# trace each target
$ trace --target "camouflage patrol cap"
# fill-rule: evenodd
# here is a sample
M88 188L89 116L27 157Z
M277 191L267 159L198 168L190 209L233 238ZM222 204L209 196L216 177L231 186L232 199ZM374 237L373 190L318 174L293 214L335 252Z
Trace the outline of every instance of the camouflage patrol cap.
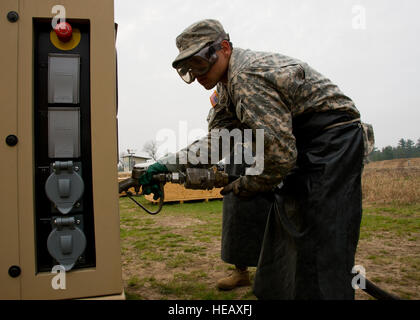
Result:
M220 38L224 36L228 40L228 36L224 31L223 27L219 21L211 19L207 19L195 23L190 26L181 33L176 39L176 45L180 52L172 64L173 67L176 68L178 62L190 57L197 53L202 49L208 44L214 42Z

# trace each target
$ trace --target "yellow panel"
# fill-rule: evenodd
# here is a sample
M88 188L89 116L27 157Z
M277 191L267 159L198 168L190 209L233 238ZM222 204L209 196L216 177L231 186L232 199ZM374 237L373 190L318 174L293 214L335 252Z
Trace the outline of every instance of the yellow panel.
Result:
M23 299L59 299L93 297L120 294L123 290L122 282L119 234L119 213L117 185L117 162L116 113L116 82L114 14L113 0L63 0L58 3L66 7L67 19L89 19L91 32L91 118L93 183L96 256L96 268L72 270L66 276L66 290L53 290L51 282L55 274L45 273L35 274L34 217L34 193L32 192L34 184L33 125L33 22L33 18L49 18L53 16L51 12L52 7L57 4L56 0L19 0L19 7L21 18L19 22L18 89L18 130L22 140L18 156L19 179L18 183L20 232L20 259L23 272L21 278Z
M17 61L18 23L11 23L6 18L8 11L18 11L17 1L13 0L2 0L0 3L0 42L1 46L0 73L0 184L0 211L1 215L0 228L0 299L20 299L20 277L12 279L8 274L9 267L13 265L20 266L19 255L18 201L17 196L17 151L20 147L20 143L14 147L7 146L5 142L6 137L10 134L18 135L17 128Z

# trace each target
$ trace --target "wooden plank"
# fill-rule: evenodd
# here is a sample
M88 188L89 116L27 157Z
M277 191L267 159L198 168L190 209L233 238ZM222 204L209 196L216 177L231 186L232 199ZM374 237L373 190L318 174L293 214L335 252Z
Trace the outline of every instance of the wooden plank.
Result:
M178 202L183 203L184 201L199 200L204 200L208 201L210 199L221 199L224 197L220 194L221 188L217 188L210 190L193 190L184 188L184 186L176 184L168 183L164 186L165 196L164 202ZM153 195L146 195L145 197L148 201L155 202L157 201L153 200Z

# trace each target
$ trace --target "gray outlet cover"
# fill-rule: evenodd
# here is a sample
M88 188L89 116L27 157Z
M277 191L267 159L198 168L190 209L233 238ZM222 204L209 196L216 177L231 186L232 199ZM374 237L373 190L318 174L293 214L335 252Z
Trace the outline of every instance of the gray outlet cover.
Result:
M83 232L79 228L74 226L75 227L67 227L60 229L55 228L50 234L47 241L47 247L50 254L57 262L64 267L66 271L71 270L79 258L83 253L86 247L86 238Z
M72 209L76 202L80 199L83 194L84 190L84 183L80 175L74 171L71 167L70 170L57 170L50 175L47 180L45 186L45 191L47 196L56 206L58 211L64 214L68 214Z

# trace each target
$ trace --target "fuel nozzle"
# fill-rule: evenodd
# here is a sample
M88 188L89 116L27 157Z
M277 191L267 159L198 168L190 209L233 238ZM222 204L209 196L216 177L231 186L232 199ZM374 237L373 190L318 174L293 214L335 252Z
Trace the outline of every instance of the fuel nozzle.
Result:
M126 191L128 197L140 207L150 214L157 214L161 210L164 200L164 184L169 182L172 183L184 185L185 188L190 189L210 190L216 188L224 187L237 178L237 177L230 176L216 167L210 169L192 168L187 168L185 173L181 172L164 173L153 175L152 182L159 184L162 195L159 202L159 207L156 212L151 212L140 203L136 201L128 190L134 186L137 194L141 186L139 182L140 177L148 171L144 168L134 168L132 171L132 176L125 180L119 182L119 193Z
M225 186L231 182L230 176L226 173L216 169L218 168L214 167L210 169L194 168L187 168L185 172L176 172L163 174L153 175L153 181L161 183L165 183L169 182L177 184L182 184L187 189L206 190L210 190L214 188L219 188Z
M140 188L139 179L146 171L144 168L135 168L132 170L132 174L130 178L124 180L119 182L119 193L121 193L125 191L127 191L131 188L135 188L136 193L138 193Z
M186 171L185 181L184 184L185 188L190 189L210 190L214 188L218 188L226 186L229 182L229 177L227 173L217 170L217 168L208 169L192 168L188 168Z
M206 190L210 190L214 188L220 188L225 186L237 178L238 177L233 177L222 171L217 169L217 166L210 169L194 168L187 168L185 172L177 172L157 174L153 176L153 182L160 184L164 184L169 182L172 183L184 185L185 189ZM140 187L139 178L146 172L146 168L134 168L131 177L119 183L119 187L120 193L134 187L137 193Z

